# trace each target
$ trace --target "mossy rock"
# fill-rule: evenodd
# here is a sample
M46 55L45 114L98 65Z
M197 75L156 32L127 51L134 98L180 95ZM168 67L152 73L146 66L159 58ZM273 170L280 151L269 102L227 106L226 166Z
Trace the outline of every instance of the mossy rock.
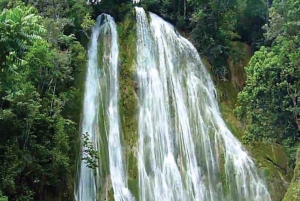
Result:
M244 43L235 41L232 44L235 50L234 52L238 53L238 55L235 55L229 56L227 63L228 63L230 77L230 81L234 87L238 89L242 89L244 85L246 80L246 76L244 68L248 65L248 61L249 62L252 55L251 47Z
M292 173L288 165L288 157L286 154L283 146L278 144L272 143L268 143L258 142L247 147L249 151L254 158L257 166L261 170L261 174L265 176L269 191L271 195L273 201L280 201L282 200L287 189L292 176L291 173Z
M294 175L289 187L284 197L283 201L300 201L300 149L297 150L296 159L296 165L294 171Z
M120 107L120 113L122 122L123 136L123 142L125 149L126 165L128 180L128 186L135 199L138 200L138 174L137 159L138 124L137 120L138 108L137 88L136 73L136 67L135 63L136 57L136 23L134 9L133 11L128 13L120 24L118 24L119 43L120 51L120 99L119 103Z

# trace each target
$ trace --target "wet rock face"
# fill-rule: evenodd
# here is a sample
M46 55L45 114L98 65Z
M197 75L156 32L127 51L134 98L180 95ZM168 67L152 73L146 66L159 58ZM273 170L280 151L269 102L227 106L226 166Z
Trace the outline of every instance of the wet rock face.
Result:
M294 171L294 175L292 180L284 197L283 201L299 201L300 199L300 149L298 149L296 156L296 165Z
M288 166L288 157L285 153L283 146L273 143L266 143L260 142L253 146L249 149L255 159L258 166L262 172L265 176L271 196L273 201L280 201L283 199L284 195L287 190L289 183L291 179L292 172Z

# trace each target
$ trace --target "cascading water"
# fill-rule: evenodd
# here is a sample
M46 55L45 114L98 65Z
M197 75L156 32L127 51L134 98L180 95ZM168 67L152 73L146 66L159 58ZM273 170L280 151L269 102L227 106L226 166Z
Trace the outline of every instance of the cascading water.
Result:
M92 29L92 33L88 55L88 61L86 78L83 113L83 118L81 132L88 132L89 139L95 147L96 151L100 152L99 144L103 145L102 150L106 143L108 144L109 168L110 173L110 178L114 192L114 199L117 201L129 201L134 200L130 192L127 187L127 181L125 171L120 135L120 121L118 103L119 94L118 71L118 61L119 51L118 46L116 25L113 18L107 14L102 14L97 19L97 24ZM95 170L88 168L83 160L82 162L78 182L78 186L75 192L75 201L93 201L98 200L99 194L97 186L103 187L100 181L101 165ZM102 55L102 60L98 59L99 51ZM101 49L97 49L99 45Z
M139 195L139 201L267 201L271 199L264 183L260 178L253 162L236 138L229 131L221 117L216 100L216 92L212 81L197 52L190 42L179 35L172 26L154 14L150 13L150 24L144 9L136 7L137 31L137 77L139 96L138 132L139 138L138 143ZM81 163L75 196L75 201L93 201L104 198L99 189L108 188L103 180L104 173L105 179L110 178L114 195L114 201L133 201L134 199L128 188L126 171L121 140L121 130L118 103L119 91L118 58L119 54L117 37L116 24L111 16L103 14L97 18L97 24L93 29L88 54L89 58L87 68L82 125L81 133L87 132L90 140L100 155L102 164L95 170L86 167L85 161ZM108 161L109 167L105 166L104 161Z
M271 199L264 182L260 179L254 164L240 143L227 128L220 114L216 99L216 91L212 81L196 50L190 42L176 33L173 27L154 14L150 13L150 24L143 9L136 7L137 30L137 72L139 91L139 105L138 128L139 140L138 157L139 179L139 200L144 201L201 201L270 201Z

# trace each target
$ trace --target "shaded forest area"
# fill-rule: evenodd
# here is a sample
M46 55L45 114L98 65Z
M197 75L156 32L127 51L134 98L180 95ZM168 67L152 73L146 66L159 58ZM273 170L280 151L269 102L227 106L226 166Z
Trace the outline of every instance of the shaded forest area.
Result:
M79 137L78 130L80 119L82 94L86 62L86 47L90 29L96 17L103 12L111 15L120 23L128 12L134 12L132 2L128 0L105 0L96 4L91 2L87 4L85 0L43 0L39 1L31 0L20 1L12 0L0 0L1 13L0 18L0 162L0 200L6 197L13 201L46 200L72 200ZM294 166L295 151L298 147L300 130L300 42L299 38L300 24L300 0L273 1L249 0L145 0L137 4L152 12L156 13L177 27L179 31L191 40L203 58L207 59L212 67L212 74L217 82L227 80L231 77L228 61L230 56L236 63L244 56L234 42L239 41L249 44L254 55L245 69L247 78L244 88L239 92L235 113L246 125L243 141L245 144L257 141L269 141L284 145L290 157L290 166Z

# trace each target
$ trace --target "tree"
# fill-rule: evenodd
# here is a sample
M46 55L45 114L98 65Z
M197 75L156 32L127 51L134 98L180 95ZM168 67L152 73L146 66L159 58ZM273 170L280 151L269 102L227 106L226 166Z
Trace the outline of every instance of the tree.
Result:
M192 15L192 20L191 24L193 28L191 32L191 38L193 41L195 46L202 55L205 56L213 67L213 72L216 77L223 80L228 78L229 71L227 67L227 62L229 55L235 54L235 50L231 42L239 39L239 35L237 33L235 29L237 24L237 10L233 0L227 3L222 1L205 1L201 2L197 1L192 1L194 6L198 5L200 8L195 11Z
M37 40L24 56L28 62L19 69L18 74L8 75L8 80L6 83L8 89L3 97L2 105L7 106L2 108L0 115L1 141L0 149L4 156L1 163L5 167L0 172L1 181L1 186L6 195L22 197L27 196L23 192L31 192L31 197L41 197L48 187L52 186L58 189L62 189L66 188L66 175L71 174L70 151L71 144L69 139L76 135L76 130L75 123L68 119L62 116L62 111L65 106L73 98L73 91L69 89L66 91L64 85L72 80L68 62L58 56L57 50L51 50L49 44L43 40ZM7 168L10 166L14 168Z
M65 111L65 108L73 107L73 103L72 99L79 96L79 92L74 86L74 77L83 70L82 67L86 60L84 48L77 42L74 42L74 35L66 35L61 31L64 27L58 21L57 26L50 26L56 24L49 19L47 30L52 31L58 27L56 40L50 37L49 32L41 34L37 37L31 36L23 40L26 46L18 55L16 52L9 52L19 59L25 61L17 64L19 68L12 74L5 74L4 79L0 86L0 152L4 157L0 159L0 163L2 167L0 171L0 190L11 199L39 199L44 200L45 193L51 189L56 189L57 193L65 191L63 197L72 196L71 192L65 190L71 188L69 185L73 179L74 169L71 160L76 160L71 150L75 143L76 136L76 124L66 116L70 117L70 113ZM16 64L16 60L6 60L5 64L10 68ZM26 31L29 27L23 24L23 29ZM41 17L39 23L45 23ZM13 42L7 40L8 45ZM29 15L28 18L32 17L34 15ZM26 17L21 20L26 21Z
M15 71L17 66L21 64L22 59L21 58L24 53L36 39L40 39L43 34L45 33L45 29L41 26L40 22L41 18L37 15L36 11L33 7L29 7L21 5L11 9L4 9L0 15L0 70L10 70Z
M245 68L247 76L246 86L238 95L238 106L236 111L239 116L247 120L246 133L244 137L245 142L260 140L274 141L278 143L284 144L290 153L294 154L296 144L298 143L300 135L300 72L299 33L300 29L299 22L299 14L298 10L300 5L300 1L288 1L285 3L279 2L275 3L270 12L270 24L266 26L267 30L266 36L273 41L270 47L263 47L252 57L248 67ZM284 10L289 12L281 12Z
M241 37L241 40L246 42L247 44L251 45L253 50L258 50L260 46L264 44L264 39L263 35L264 31L262 27L263 25L267 23L268 19L268 1L262 0L247 0L243 2L245 3L244 4L240 3L240 7L238 11L238 17L237 30Z

